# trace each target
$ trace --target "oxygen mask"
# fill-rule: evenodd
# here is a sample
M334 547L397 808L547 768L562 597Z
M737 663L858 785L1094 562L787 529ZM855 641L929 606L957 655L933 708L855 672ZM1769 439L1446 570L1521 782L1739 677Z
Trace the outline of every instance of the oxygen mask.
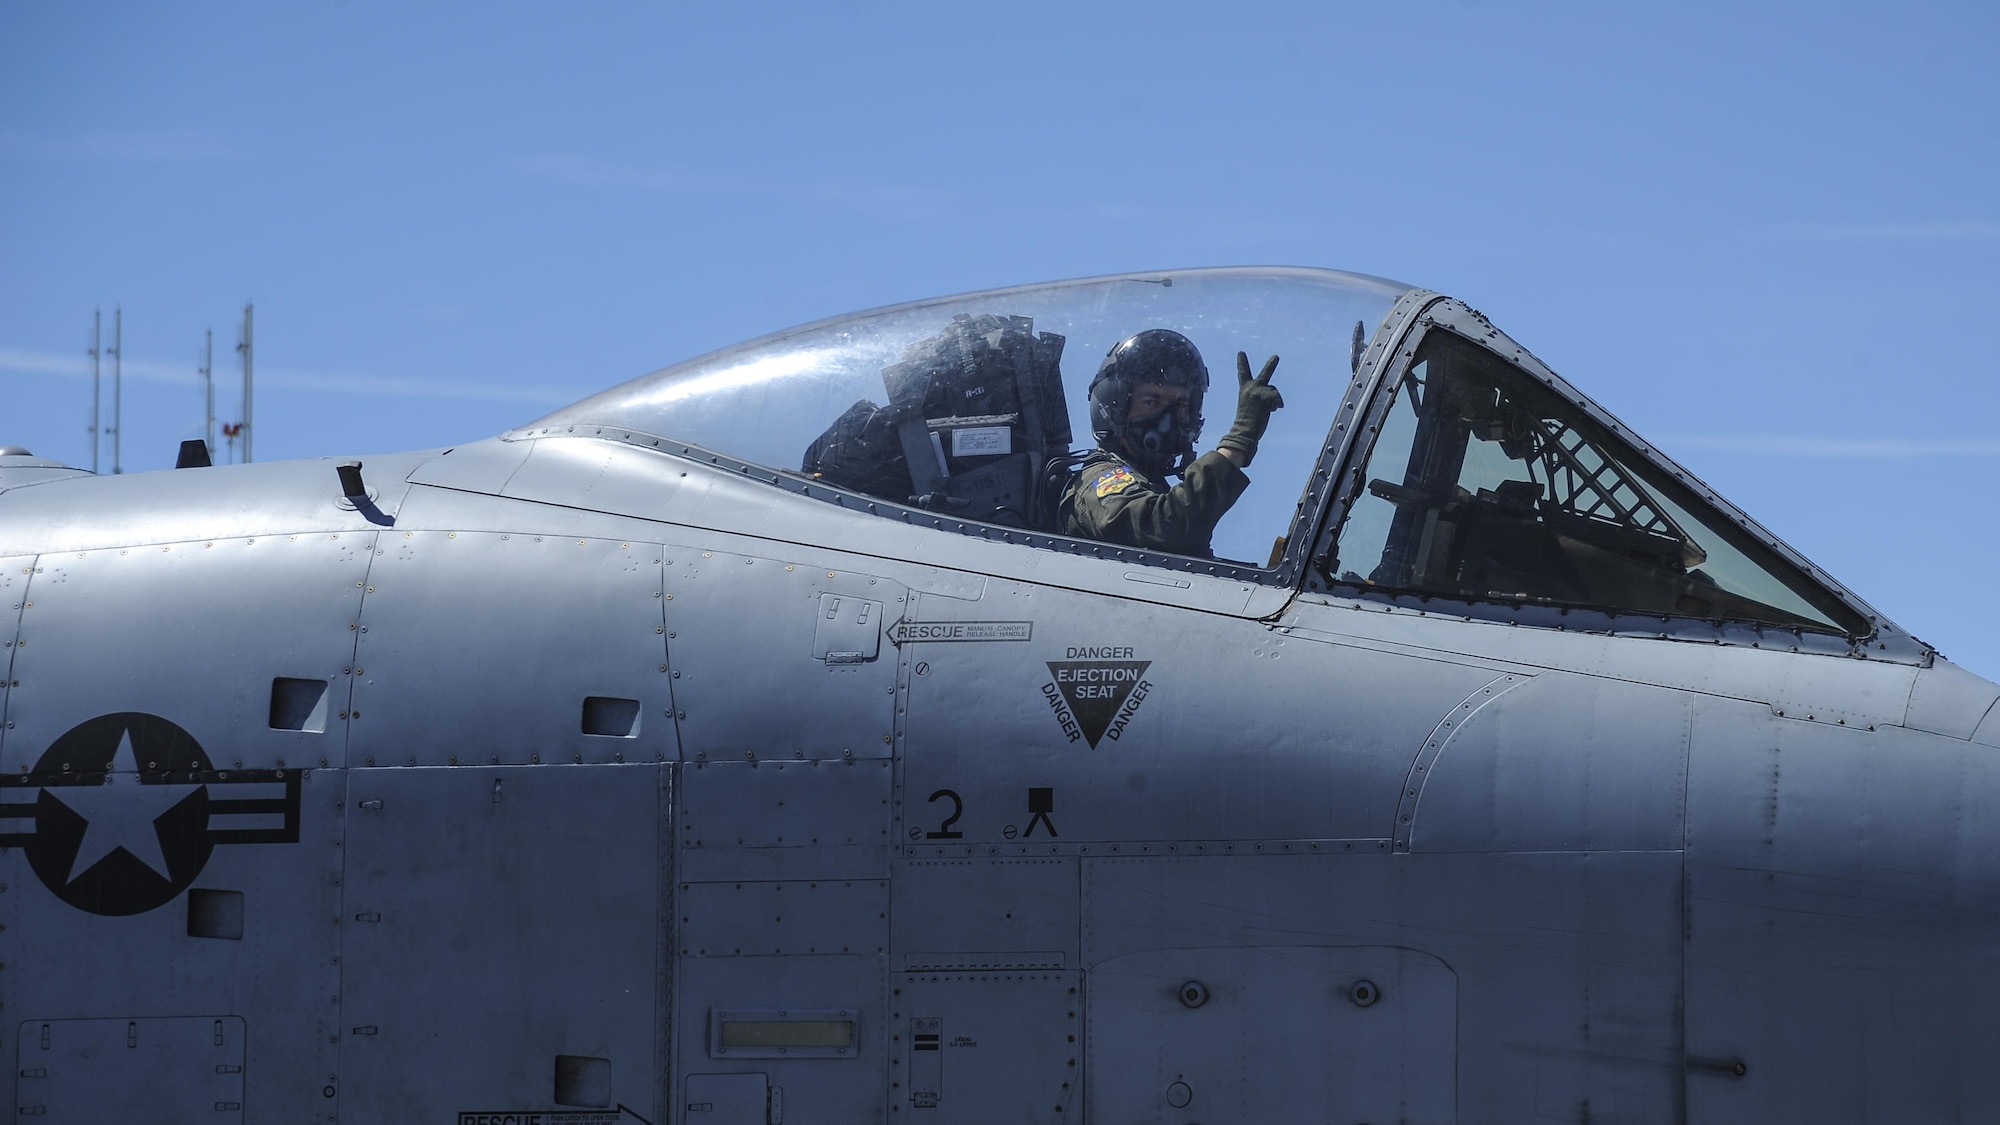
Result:
M1150 419L1134 419L1127 423L1127 452L1135 467L1151 476L1159 476L1180 473L1192 451L1193 435L1185 417L1185 405L1170 405Z

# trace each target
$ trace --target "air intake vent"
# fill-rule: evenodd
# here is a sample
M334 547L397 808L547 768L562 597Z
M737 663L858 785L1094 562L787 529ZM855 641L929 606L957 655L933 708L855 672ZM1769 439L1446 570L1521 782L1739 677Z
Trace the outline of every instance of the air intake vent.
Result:
M326 680L280 677L273 679L269 718L270 729L324 732L326 724L328 684Z
M638 736L640 705L637 700L621 698L592 696L585 699L582 712L582 733L589 735L630 738Z

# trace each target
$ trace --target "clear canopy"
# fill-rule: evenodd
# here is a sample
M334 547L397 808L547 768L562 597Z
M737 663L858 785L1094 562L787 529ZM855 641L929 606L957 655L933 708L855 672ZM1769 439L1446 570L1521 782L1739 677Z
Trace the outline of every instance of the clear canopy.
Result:
M1196 344L1211 374L1198 449L1211 449L1235 411L1235 353L1248 352L1254 369L1272 354L1281 358L1274 380L1287 405L1274 416L1249 474L1253 483L1215 529L1215 556L1262 566L1285 533L1351 378L1355 357L1408 286L1362 275L1307 269L1245 268L1131 275L999 290L865 312L788 330L666 368L564 408L529 427L610 426L674 440L890 500L997 522L1050 529L1046 502L1039 499L1049 459L1092 443L1087 388L1103 357L1117 342L1149 328L1174 329Z

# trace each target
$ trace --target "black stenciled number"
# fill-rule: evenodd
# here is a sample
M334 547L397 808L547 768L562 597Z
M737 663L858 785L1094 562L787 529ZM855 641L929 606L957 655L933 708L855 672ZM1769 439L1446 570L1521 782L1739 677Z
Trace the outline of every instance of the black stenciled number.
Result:
M934 803L943 798L948 798L952 803L953 808L951 814L942 821L937 830L926 832L926 839L959 839L963 836L962 832L952 830L952 826L959 820L963 813L963 802L959 795L952 789L939 789L928 797L928 803Z

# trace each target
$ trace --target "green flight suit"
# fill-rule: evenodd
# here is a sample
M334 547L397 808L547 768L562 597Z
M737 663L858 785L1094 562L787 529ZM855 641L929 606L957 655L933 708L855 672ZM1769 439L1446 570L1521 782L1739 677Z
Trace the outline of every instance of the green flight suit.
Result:
M1249 479L1243 470L1217 452L1204 453L1189 466L1181 482L1170 487L1151 479L1111 452L1096 450L1064 490L1061 506L1061 528L1066 535L1185 555L1207 557L1212 554L1210 543L1215 526L1248 486Z

